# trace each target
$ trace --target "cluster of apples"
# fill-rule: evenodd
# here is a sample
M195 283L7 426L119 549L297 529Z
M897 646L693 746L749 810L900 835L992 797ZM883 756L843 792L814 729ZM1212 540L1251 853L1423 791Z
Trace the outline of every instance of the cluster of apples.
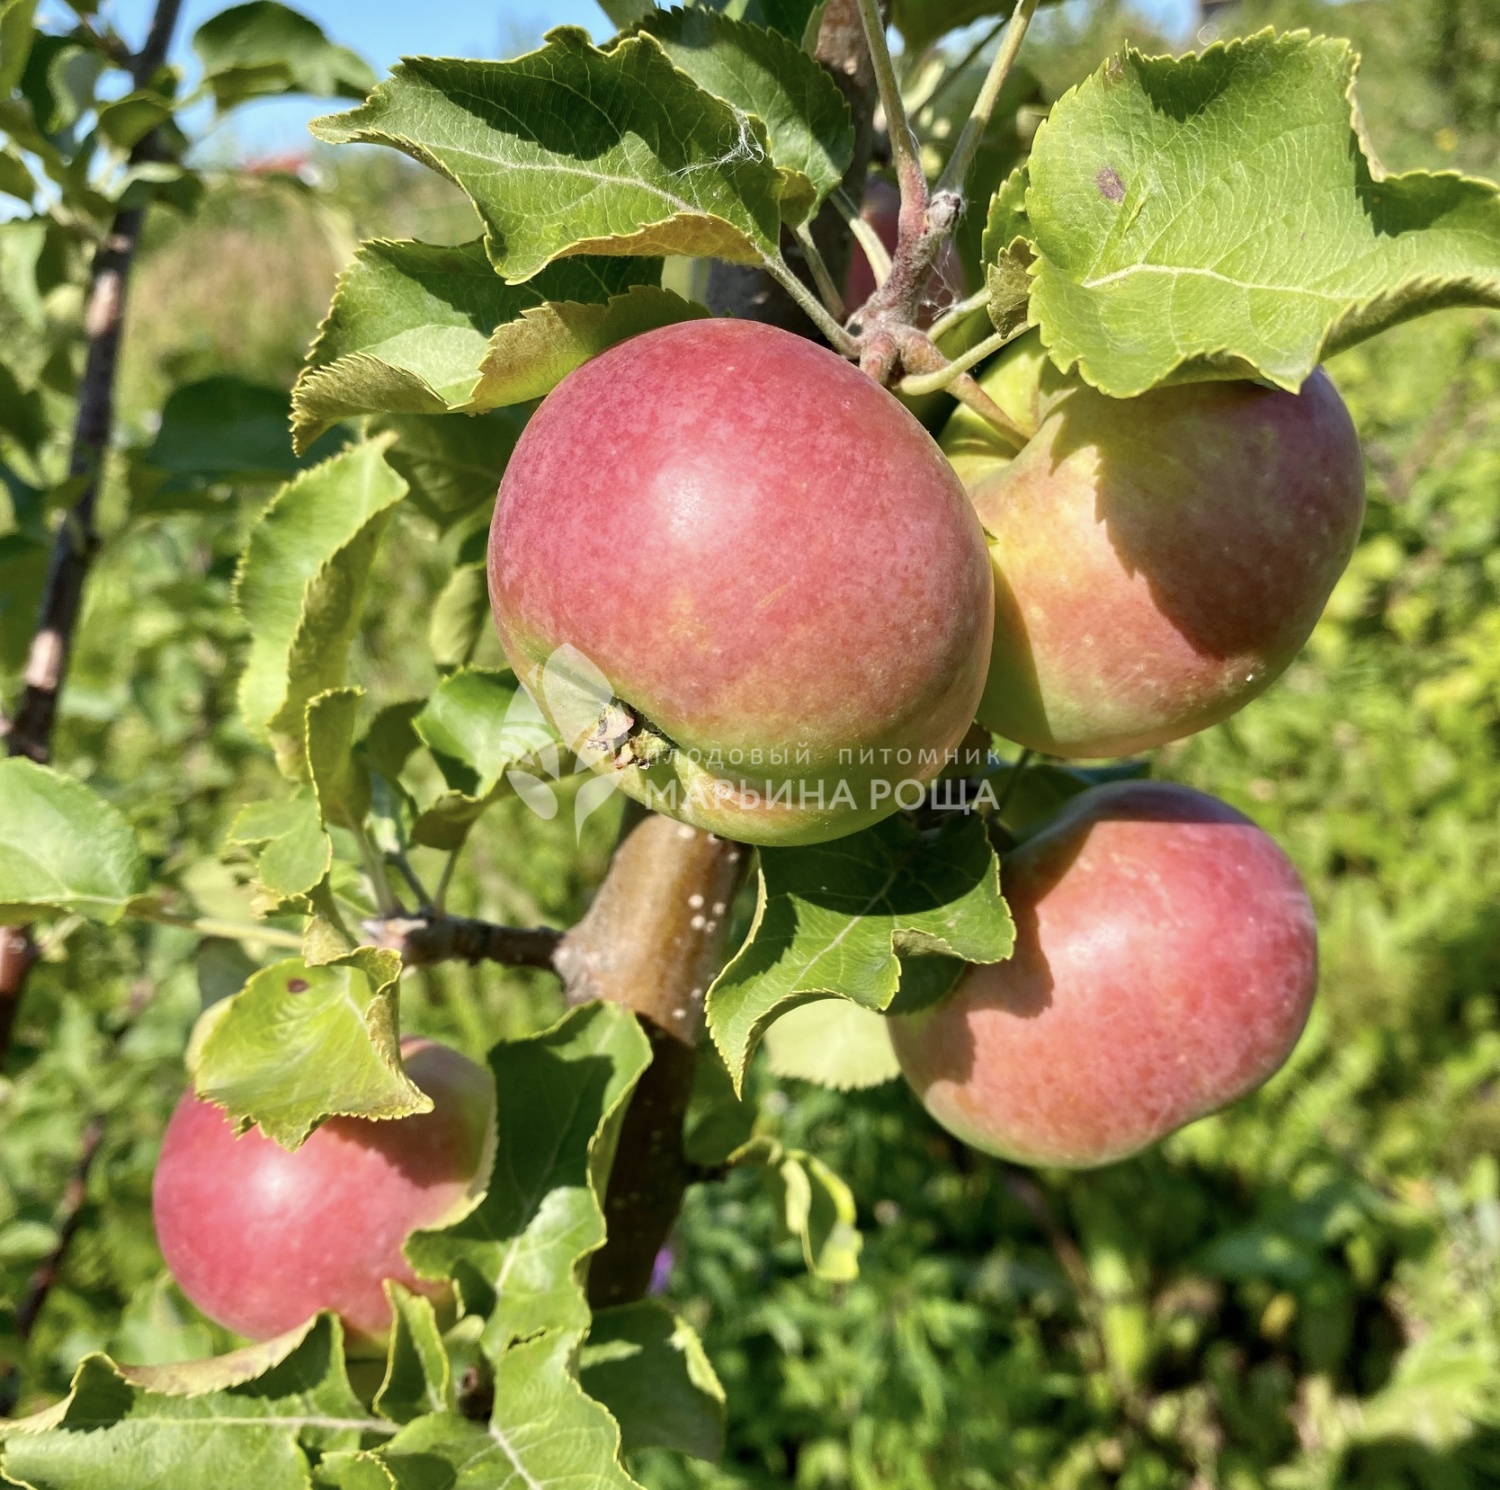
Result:
M1358 437L1332 383L1319 371L1297 395L1244 382L1195 383L1116 402L1052 366L1034 333L1006 350L982 380L1025 444L961 407L936 440L895 397L821 346L763 325L714 318L647 332L567 376L532 417L504 476L490 534L489 571L493 612L508 659L573 748L640 801L724 836L774 846L839 838L912 803L894 787L936 777L975 723L1034 751L1072 760L1138 753L1224 720L1271 684L1304 644L1357 540L1365 499ZM1316 930L1305 887L1274 841L1225 803L1178 785L1141 781L1093 788L1004 859L1003 880L1018 934L1011 960L971 970L947 1000L890 1021L901 1069L937 1122L982 1151L1027 1163L1086 1167L1125 1157L1260 1084L1286 1060L1306 1020L1316 981ZM406 1069L435 1102L432 1113L388 1123L334 1118L291 1154L254 1131L236 1139L224 1113L188 1093L170 1123L153 1191L158 1238L179 1284L209 1316L254 1339L279 1334L322 1307L336 1309L357 1338L376 1339L390 1326L384 1278L432 1293L401 1254L408 1234L462 1214L486 1176L494 1106L489 1074L443 1046L408 1046ZM862 260L850 278L856 297L874 287Z
M757 323L701 319L652 332L611 349L564 380L533 416L504 475L490 536L490 591L502 643L518 674L545 704L560 658L586 657L611 690L597 719L553 717L572 745L637 799L718 834L772 846L843 836L917 800L901 789L937 776L974 722L1030 750L1070 760L1129 755L1190 735L1238 711L1285 670L1308 637L1355 546L1364 509L1362 457L1352 421L1321 370L1296 394L1247 382L1195 382L1116 401L1054 368L1034 332L1007 349L981 380L1021 439L961 407L936 440L898 400L830 351ZM971 972L940 1006L891 1021L901 1067L934 1118L972 1146L1023 1162L1083 1166L1120 1159L1256 1086L1284 1062L1305 1022L1317 977L1311 905L1293 867L1267 835L1222 803L1178 785L1143 783L1093 789L1005 861L1004 888L1018 922L1015 957Z

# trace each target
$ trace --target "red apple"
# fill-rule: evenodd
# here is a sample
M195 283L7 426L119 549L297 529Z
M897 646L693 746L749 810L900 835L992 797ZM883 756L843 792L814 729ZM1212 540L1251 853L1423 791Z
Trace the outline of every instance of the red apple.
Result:
M570 745L638 800L710 831L757 843L816 843L886 817L897 806L893 784L933 777L967 730L985 682L994 593L982 532L960 482L919 422L860 370L812 342L758 323L701 319L647 333L611 349L568 376L533 414L504 474L491 530L488 575L495 618L509 662Z
M1210 382L1164 388L1119 401L1051 371L1033 336L981 380L989 393L1033 436L1019 455L961 409L943 433L943 444L965 481L990 540L997 592L990 674L978 718L1004 737L1048 754L1072 758L1124 755L1191 734L1230 716L1279 677L1305 643L1354 548L1364 510L1363 466L1355 429L1332 381L1319 369L1297 395L1245 382Z
M168 1266L186 1296L211 1319L251 1339L267 1339L292 1328L323 1309L335 1310L355 1337L378 1338L390 1328L390 1308L381 1283L388 1278L433 1297L446 1287L417 1280L401 1251L411 1232L457 1219L487 1182L494 1123L494 1089L489 1072L446 1046L415 1040L403 1046L404 1065L411 1078L435 1102L432 1112L395 1120L329 1119L292 1153L253 1129L237 1138L223 1110L186 1092L169 1122L152 1188L156 1234Z
M939 253L918 323L924 327L930 325L936 314L963 295L964 281L962 266L956 246L950 238ZM894 253L897 244L900 203L899 190L881 177L872 177L867 185L861 207L861 217L871 225L889 252ZM852 246L845 288L845 306L852 312L866 302L877 287L873 266L856 238Z
M1087 1167L1122 1159L1257 1087L1283 1064L1304 1026L1316 985L1316 928L1309 900L1295 869L1271 838L1228 805L1185 787L1159 782L1126 782L1091 789L1078 796L1053 823L1006 859L1004 891L1018 926L1015 952L1008 962L971 968L953 995L928 1010L891 1019L892 1039L904 1074L934 1119L964 1142L989 1154L1029 1164Z

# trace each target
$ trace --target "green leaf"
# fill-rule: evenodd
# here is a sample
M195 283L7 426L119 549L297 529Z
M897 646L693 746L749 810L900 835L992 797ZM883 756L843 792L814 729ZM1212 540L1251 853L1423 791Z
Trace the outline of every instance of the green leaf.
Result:
M309 703L307 711L306 748L309 773L322 822L359 830L370 807L371 791L368 770L354 752L355 729L363 689L341 688L320 694Z
M605 349L651 329L710 315L707 308L653 285L639 285L601 305L551 301L524 312L519 319L496 328L480 367L480 378L473 390L471 403L478 408L500 407L543 397L569 373Z
M472 657L490 613L486 563L473 563L456 567L434 602L428 621L427 638L435 661L441 669L466 666Z
M1008 334L1018 329L1025 321L1032 287L1029 269L1035 258L1029 243L1031 228L1024 206L1029 179L1026 167L1022 165L1013 170L992 197L981 245L981 259L985 266L989 318L996 329Z
M973 962L998 962L1011 954L1014 928L1000 892L998 862L979 817L953 818L935 833L921 833L899 816L862 832L818 846L761 850L757 907L748 940L709 989L709 1030L738 1088L762 1030L784 1010L822 996L841 995L875 1011L888 1008L900 987L900 953L941 953Z
M525 422L521 414L508 410L501 410L477 416L386 415L371 422L371 435L390 432L397 437L386 453L386 461L409 485L409 501L444 531L495 500L502 474Z
M690 1325L659 1300L645 1300L597 1312L579 1358L579 1380L585 1392L608 1408L620 1428L623 1454L657 1446L715 1463L724 1451L725 1395L699 1338Z
M807 1081L838 1090L857 1090L882 1084L900 1075L885 1017L847 1000L822 1000L798 1006L781 1015L764 1033L769 1067L775 1076Z
M0 0L0 95L8 95L18 84L25 71L34 37L34 17L38 0Z
M375 84L375 74L355 52L332 43L318 25L301 14L271 0L254 0L247 4L232 7L207 20L193 36L192 45L202 65L205 83L212 91L221 112L249 98L293 92L326 97L362 98Z
M0 759L0 923L23 924L48 909L75 913L111 925L120 919L131 900L146 892L147 865L130 824L117 809L85 785L21 757Z
M278 491L252 530L236 577L235 599L251 630L251 646L239 693L240 707L252 729L271 738L285 769L301 771L306 704L318 694L342 684L348 648L359 621L372 563L384 528L408 487L382 458L390 436L353 447L301 475Z
M199 491L221 482L282 482L333 451L325 448L302 460L293 451L289 430L291 407L286 390L251 383L229 374L205 379L175 389L162 409L161 425L150 446L135 455L136 463L164 476L163 491Z
M406 1253L421 1276L455 1276L470 1310L476 1286L493 1290L497 1300L485 1328L485 1349L497 1357L510 1342L542 1330L583 1330L590 1317L582 1286L587 1258L605 1241L602 1200L625 1103L650 1059L650 1046L631 1013L612 1003L593 1003L574 1009L550 1030L528 1039L496 1045L489 1056L497 1091L498 1148L487 1193L476 1209L445 1230L417 1232L406 1244ZM497 1411L503 1397L497 1381Z
M782 179L769 157L764 128L696 87L647 35L630 36L606 52L594 48L581 28L565 27L550 32L546 47L508 63L407 58L359 110L314 121L313 133L331 143L359 142L391 145L450 178L468 194L486 227L486 250L506 279L526 281L554 259L571 254L681 254L755 263L778 252Z
M1369 156L1351 107L1355 57L1347 42L1266 32L1175 61L1126 51L1060 100L1038 134L1030 160L1026 211L1038 256L1030 313L1056 363L1113 396L1129 397L1163 382L1256 375L1295 391L1321 360L1403 320L1449 305L1500 305L1500 188L1452 174L1387 175Z
M36 184L24 160L9 144L0 150L0 192L13 196L25 203L30 203L35 195Z
M829 72L801 50L796 39L707 10L673 10L652 14L640 29L657 40L672 63L706 91L764 123L773 162L784 174L782 212L793 226L807 219L842 179L852 157L854 133L848 106Z
M30 104L37 126L47 135L59 140L66 139L65 132L95 105L95 87L106 66L106 59L102 49L85 43L76 36L67 37L45 32L34 34L31 50L20 83L21 91Z
M256 1490L307 1490L306 1450L357 1446L362 1433L387 1434L391 1425L371 1416L352 1391L345 1371L340 1326L332 1316L323 1316L296 1332L219 1358L165 1366L118 1366L99 1353L83 1357L64 1401L34 1417L0 1425L0 1469L9 1480L36 1490L110 1490L149 1484L155 1490L201 1490L205 1484L254 1485Z
M801 1244L806 1266L816 1276L829 1282L849 1282L857 1278L862 1239L856 1224L857 1214L853 1196L846 1183L821 1160L801 1150L784 1150L775 1139L755 1138L730 1162L760 1165L782 1237L796 1239Z
M316 798L313 794L301 793L278 805L285 809L277 830L268 837L257 862L257 876L267 895L266 910L287 900L308 895L322 883L331 868L333 853L332 841L324 829ZM268 818L240 815L231 834L260 831L262 825L269 825Z
M97 119L100 132L120 149L129 149L162 123L172 117L172 99L149 91L138 91L99 107Z
M510 672L463 668L444 678L412 721L414 729L434 755L451 791L425 808L413 828L414 840L432 847L455 848L484 810L505 788L510 769L522 763L533 764L555 779L560 773L557 735Z
M507 670L462 669L443 679L412 723L417 733L439 759L457 768L449 782L479 796L490 792L510 766L556 744L557 734L530 710L512 708L521 692L513 674Z
M195 1036L190 1062L197 1094L223 1107L238 1132L258 1124L266 1135L290 1150L298 1147L325 1117L339 1115L383 1120L431 1110L432 1101L404 1074L399 1055L398 983L401 959L391 951L361 948L324 965L310 966L301 958L284 959L258 972L237 995L210 1008Z
M424 1296L413 1294L390 1279L384 1284L392 1304L393 1324L385 1376L373 1402L375 1409L397 1423L407 1423L428 1413L457 1411L451 1368L432 1302Z
M293 393L295 438L300 449L335 422L359 413L438 414L460 409L473 411L471 400L492 331L546 301L601 303L636 284L656 282L660 276L660 262L649 258L580 256L555 263L525 285L508 285L496 272L479 240L451 247L408 241L371 240L360 245L353 262L339 277L332 304Z
M374 1457L389 1468L398 1487L422 1486L424 1490L445 1490L454 1484L466 1490L603 1490L640 1490L635 1481L618 1465L620 1431L605 1408L587 1397L571 1371L580 1332L553 1330L506 1350L495 1363L494 1404L488 1425L453 1414L430 1414L406 1426ZM437 1463L448 1468L444 1479L404 1478Z
M376 713L360 742L360 750L373 769L393 782L399 777L410 755L420 747L421 742L411 722L426 704L424 699L409 699L389 704Z

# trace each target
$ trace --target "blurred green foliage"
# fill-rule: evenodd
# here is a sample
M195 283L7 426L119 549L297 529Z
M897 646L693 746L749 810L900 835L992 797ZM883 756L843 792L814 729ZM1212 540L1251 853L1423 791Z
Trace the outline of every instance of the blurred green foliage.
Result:
M1323 994L1297 1056L1266 1090L1135 1161L1086 1175L1031 1174L970 1154L937 1129L901 1084L840 1096L753 1071L752 1092L768 1131L824 1159L852 1185L866 1238L858 1282L833 1286L808 1277L796 1243L775 1241L770 1207L753 1175L694 1189L675 1241L670 1293L701 1331L732 1403L730 1451L718 1470L644 1457L637 1470L653 1490L787 1486L803 1490L1103 1490L1477 1490L1500 1483L1500 320L1453 312L1392 333L1332 367L1367 442L1371 502L1364 543L1305 655L1283 681L1229 724L1160 753L1157 769L1232 800L1280 838L1308 878L1322 921ZM144 924L117 931L53 925L0 1087L0 1297L22 1302L35 1266L54 1248L60 1205L92 1124L101 1132L74 1241L34 1338L23 1409L55 1396L86 1349L140 1362L188 1358L228 1343L165 1282L149 1225L149 1179L192 1020L274 952ZM232 698L245 641L229 598L236 554L270 485L163 498L126 527L131 488L122 454L105 505L112 536L94 577L62 722L58 758L132 815L161 882L202 914L248 920L247 867L220 861L224 828L241 803L269 792L275 767L237 721ZM159 214L133 295L123 395L127 439L149 444L151 411L174 386L219 372L286 387L355 237L378 232L461 239L472 225L435 178L355 153L317 166L322 181L235 177L190 225ZM1500 153L1500 16L1487 0L1247 0L1215 14L1221 31L1306 23L1354 36L1366 51L1361 98L1387 165L1493 170ZM602 873L615 819L602 811L574 851L569 803L547 824L510 799L480 822L449 901L456 911L504 921L569 923ZM468 532L441 534L405 512L384 551L353 670L379 704L428 691L436 674L420 635ZM478 1054L493 1038L537 1028L560 1009L551 979L493 968L440 967L406 983L404 1022ZM1030 64L1052 96L1126 34L1147 39L1125 5L1046 17ZM61 451L18 457L0 506L0 543L25 541ZM0 1366L17 1349L0 1306ZM418 850L417 872L435 879L441 861Z

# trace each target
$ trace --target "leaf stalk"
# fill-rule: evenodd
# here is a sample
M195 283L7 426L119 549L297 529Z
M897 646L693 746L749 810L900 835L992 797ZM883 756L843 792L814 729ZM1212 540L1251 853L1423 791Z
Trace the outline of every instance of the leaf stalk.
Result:
M1013 67L1038 4L1038 0L1019 0L1006 28L1004 37L969 116L938 183L937 190L962 193L969 172L1005 83Z

